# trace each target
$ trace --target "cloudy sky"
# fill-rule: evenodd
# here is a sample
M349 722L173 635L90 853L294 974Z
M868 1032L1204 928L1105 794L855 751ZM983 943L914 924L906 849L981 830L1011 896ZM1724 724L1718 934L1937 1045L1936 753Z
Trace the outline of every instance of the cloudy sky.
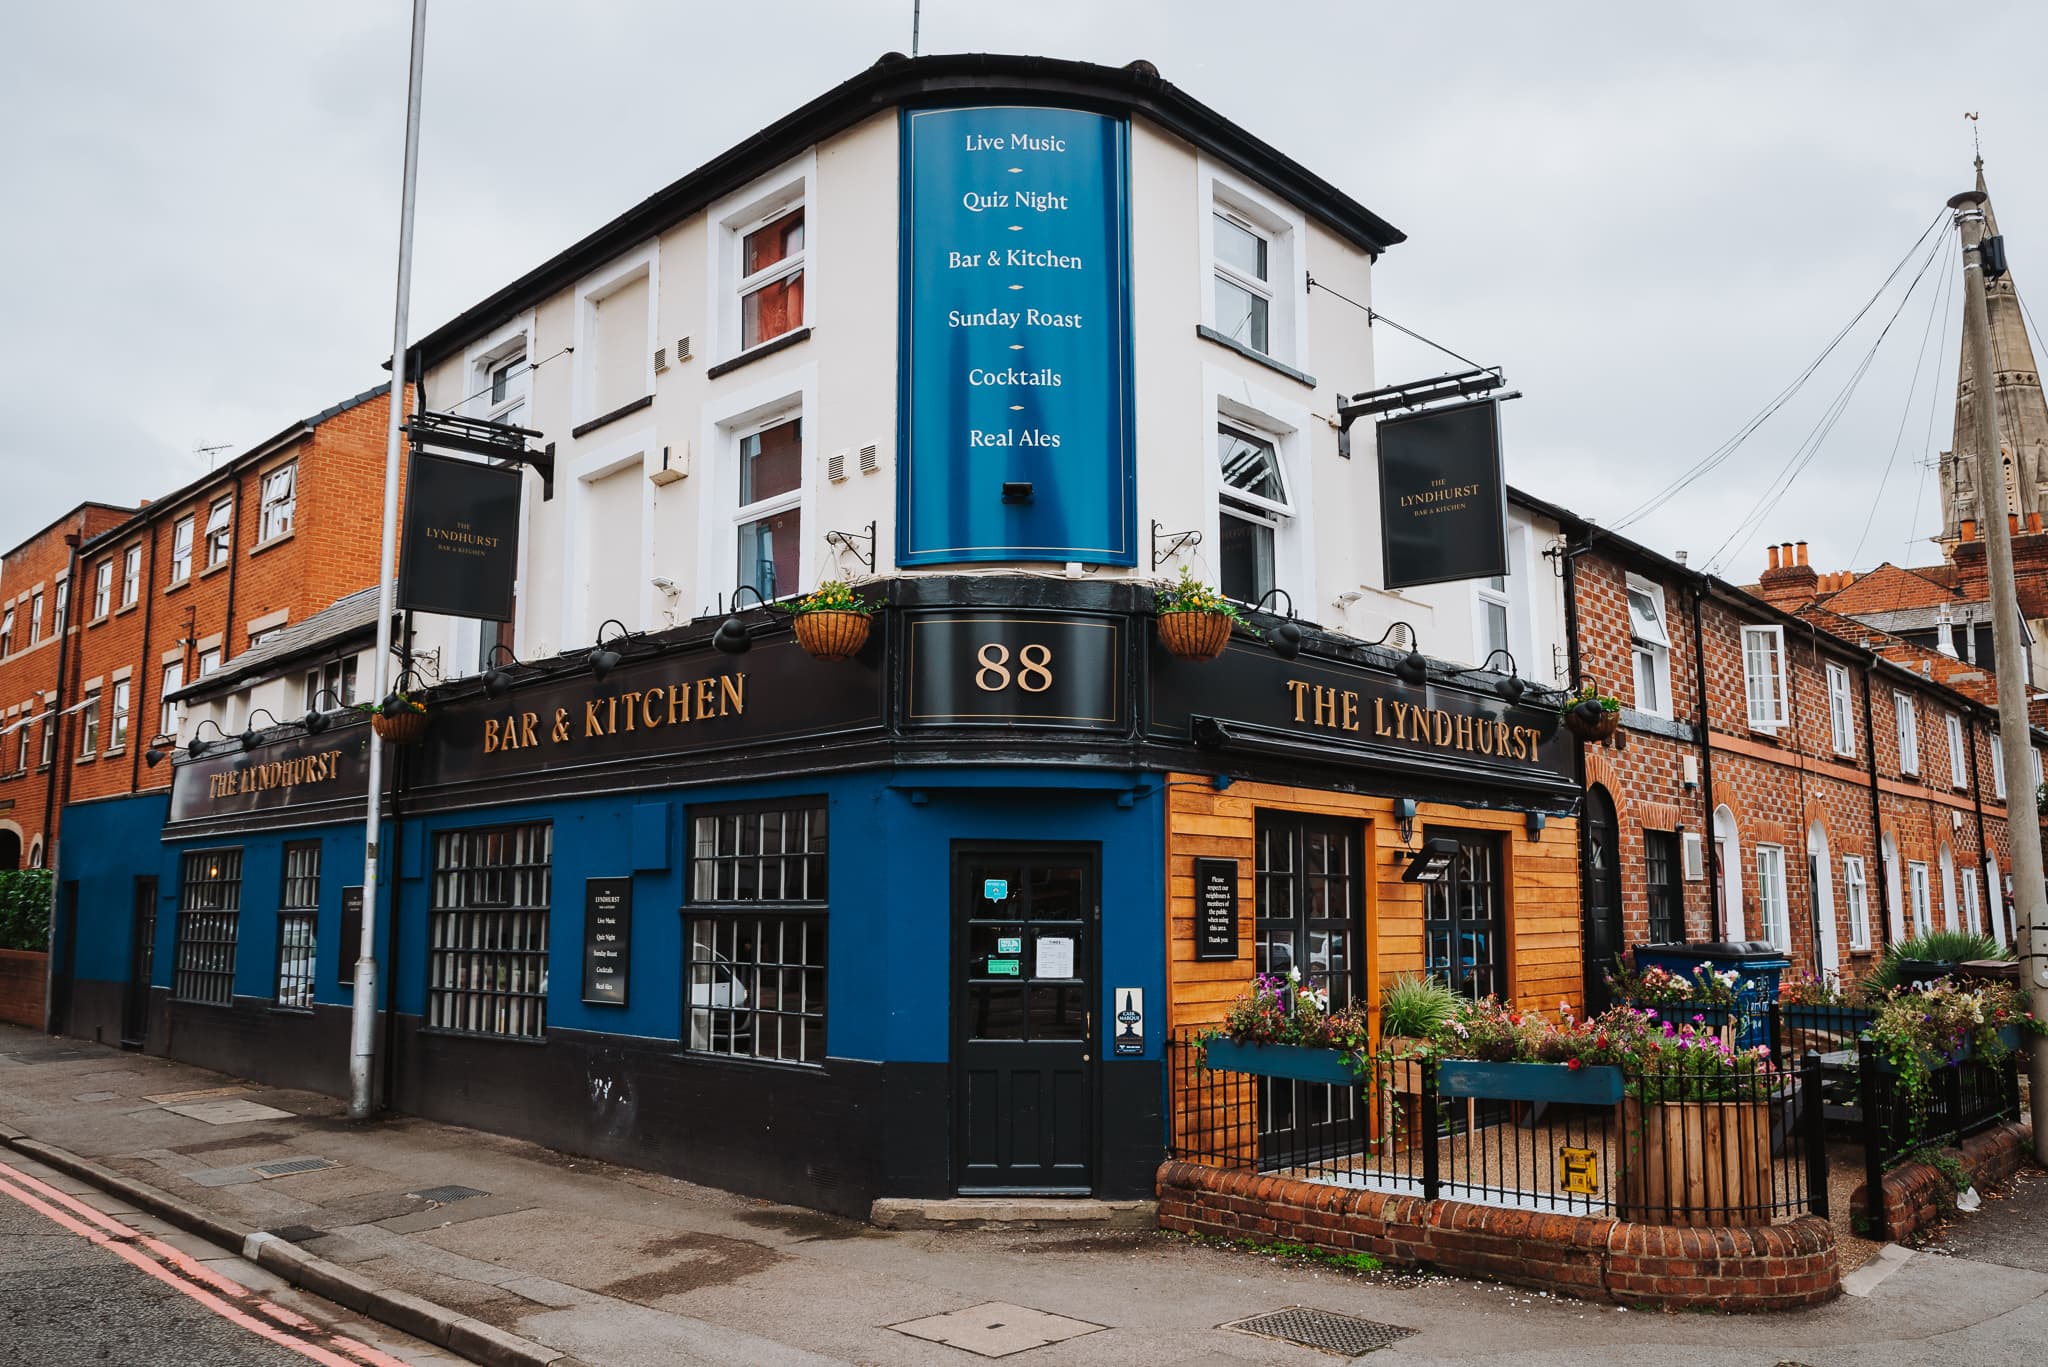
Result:
M1510 478L1611 525L1740 431L1866 303L1970 174L1970 110L1981 111L1987 171L2020 289L2047 277L2048 194L2032 151L2048 143L2048 6L1896 4L1572 5L1339 3L1221 0L925 0L924 51L1025 51L1112 64L1148 57L1168 79L1322 174L1408 233L1375 275L1379 307L1391 318L1484 363L1501 365L1524 396L1507 410ZM409 6L389 0L332 5L79 2L11 9L0 45L0 242L11 266L0 283L0 544L13 545L80 498L125 502L167 491L207 468L201 446L238 451L379 378L389 344ZM774 7L623 0L431 0L413 316L416 336L756 129L910 40L911 0L786 0ZM1822 569L1935 558L1932 457L1950 443L1958 311L1951 235L1817 447L1811 445L1921 264L1917 257L1801 391L1717 467L1628 533L1751 579L1769 541L1808 539ZM1433 375L1453 363L1381 328L1380 381ZM1773 506L1758 503L1807 451L1811 458Z

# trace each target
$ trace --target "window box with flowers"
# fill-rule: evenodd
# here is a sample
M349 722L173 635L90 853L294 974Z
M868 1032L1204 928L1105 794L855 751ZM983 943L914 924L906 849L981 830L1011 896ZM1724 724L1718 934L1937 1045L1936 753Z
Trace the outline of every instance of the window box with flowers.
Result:
M844 661L859 653L868 640L875 605L859 598L845 580L832 580L787 604L784 610L791 614L793 631L800 646L813 657L823 661Z
M1303 984L1296 970L1285 977L1259 974L1231 1004L1222 1025L1201 1037L1205 1068L1345 1086L1358 1083L1369 1041L1369 1024L1363 1007L1353 1006L1330 1011L1327 992Z

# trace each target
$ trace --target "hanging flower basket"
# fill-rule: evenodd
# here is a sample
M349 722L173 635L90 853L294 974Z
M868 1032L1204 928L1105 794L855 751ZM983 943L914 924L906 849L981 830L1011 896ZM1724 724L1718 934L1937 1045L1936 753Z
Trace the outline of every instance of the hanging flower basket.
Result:
M1560 707L1560 716L1564 726L1585 743L1604 741L1615 735L1620 725L1620 704L1618 699L1600 693L1595 685L1589 683L1577 692L1566 695Z
M821 610L801 613L794 618L793 627L797 641L808 654L822 661L841 661L852 657L862 649L868 639L871 623L869 613L846 610Z
M371 714L371 725L378 736L393 745L410 745L418 743L424 738L427 727L426 712L407 709L388 715L380 711Z
M1158 620L1158 631L1161 644L1177 658L1193 662L1204 662L1217 658L1229 643L1233 619L1220 612L1189 610L1160 613Z

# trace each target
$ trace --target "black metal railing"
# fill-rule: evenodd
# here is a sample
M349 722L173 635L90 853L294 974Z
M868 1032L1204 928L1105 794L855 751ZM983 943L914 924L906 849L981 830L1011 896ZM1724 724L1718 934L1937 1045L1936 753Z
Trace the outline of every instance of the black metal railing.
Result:
M1734 1078L1709 1058L1606 1074L1551 1065L1527 1072L1384 1053L1360 1057L1348 1082L1315 1081L1207 1066L1196 1031L1183 1031L1168 1040L1172 1153L1181 1160L1361 1189L1506 1207L1683 1224L1761 1224L1827 1209L1821 1061L1810 1055L1793 1068Z
M1856 1080L1864 1155L1867 1215L1877 1236L1890 1238L1880 1194L1885 1171L1925 1150L1955 1143L2020 1114L2019 1069L2024 1050L2014 1050L1995 1062L1975 1057L1949 1060L1927 1070L1923 1078L1906 1079L1888 1062L1882 1047L1864 1039L1857 1048Z

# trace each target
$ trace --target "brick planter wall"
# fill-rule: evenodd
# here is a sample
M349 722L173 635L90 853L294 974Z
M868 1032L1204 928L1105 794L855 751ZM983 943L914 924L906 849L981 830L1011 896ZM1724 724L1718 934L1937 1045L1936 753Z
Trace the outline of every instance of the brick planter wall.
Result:
M1370 1192L1169 1160L1157 1178L1159 1226L1168 1230L1229 1238L1293 1242L1338 1252L1368 1252L1392 1267L1429 1269L1507 1282L1586 1299L1668 1309L1777 1310L1819 1304L1839 1294L1840 1272L1833 1230L1826 1220L1811 1216L1769 1227L1697 1229L1637 1224L1611 1218L1539 1213Z
M0 1020L41 1030L44 1023L44 1003L48 961L48 953L36 951L0 950Z
M1887 1172L1883 1182L1883 1198L1889 1238L1896 1241L1912 1237L1953 1210L1956 1191L1934 1166L1918 1162L1905 1162ZM2011 1178L2027 1160L2032 1148L2032 1129L2025 1123L2005 1123L1965 1139L1959 1147L1942 1150L1956 1157L1979 1190ZM1851 1199L1852 1214L1860 1221L1866 1220L1869 1206L1867 1184L1856 1187Z

